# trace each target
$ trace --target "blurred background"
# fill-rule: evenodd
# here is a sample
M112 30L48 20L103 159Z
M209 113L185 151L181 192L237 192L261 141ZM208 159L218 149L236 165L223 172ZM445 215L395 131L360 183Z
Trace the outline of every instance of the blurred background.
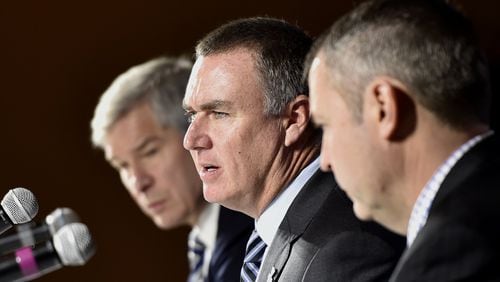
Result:
M1 48L0 79L0 116L4 127L0 147L1 159L0 197L13 187L25 187L35 192L40 204L39 221L56 208L66 206L76 211L91 230L98 247L96 255L83 267L68 267L42 277L39 281L184 281L187 273L186 246L187 227L167 232L158 230L151 221L140 212L120 183L118 176L104 160L102 152L91 148L89 123L98 98L116 76L132 66L163 54L170 55L192 54L194 45L203 35L227 21L242 17L267 15L285 19L302 27L311 35L316 36L353 5L351 1L290 0L262 1L231 1L227 0L201 1L120 0L98 1L38 1L6 1L0 10L0 44ZM496 105L498 103L500 60L500 36L499 3L485 0L458 0L464 11L472 20L478 30L483 47L492 67ZM494 110L494 125L498 128L499 114Z

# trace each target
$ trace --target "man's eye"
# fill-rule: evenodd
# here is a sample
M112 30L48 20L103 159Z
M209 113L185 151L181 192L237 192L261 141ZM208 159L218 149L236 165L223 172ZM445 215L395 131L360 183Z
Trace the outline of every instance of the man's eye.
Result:
M147 157L155 155L158 151L158 149L156 148L153 148L149 149L145 151L144 150L143 156Z
M188 123L192 123L194 121L196 113L191 111L187 111L186 110L185 115L187 119Z
M224 112L220 112L214 111L213 113L216 119L218 119L223 118L228 116L229 114Z

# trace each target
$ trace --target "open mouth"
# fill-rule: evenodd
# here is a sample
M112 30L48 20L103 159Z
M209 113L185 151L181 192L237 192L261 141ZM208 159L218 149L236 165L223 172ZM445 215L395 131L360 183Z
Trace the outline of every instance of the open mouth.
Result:
M212 172L218 169L219 167L212 165L204 165L202 166L203 168L203 172Z
M199 172L200 178L201 178L203 182L208 182L212 181L216 179L219 174L220 176L221 167L211 164L202 164L200 169Z

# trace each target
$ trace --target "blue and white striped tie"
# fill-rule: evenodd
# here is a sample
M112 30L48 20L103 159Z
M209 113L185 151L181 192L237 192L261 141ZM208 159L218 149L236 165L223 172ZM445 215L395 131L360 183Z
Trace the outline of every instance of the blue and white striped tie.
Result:
M244 282L255 281L260 268L265 250L267 246L266 245L259 236L255 229L249 239L246 250L246 253L241 271L240 277L240 281Z
M203 281L203 277L202 268L204 262L204 258L205 246L196 236L190 236L188 243L188 257L190 264L190 271L188 279L189 282L196 282Z

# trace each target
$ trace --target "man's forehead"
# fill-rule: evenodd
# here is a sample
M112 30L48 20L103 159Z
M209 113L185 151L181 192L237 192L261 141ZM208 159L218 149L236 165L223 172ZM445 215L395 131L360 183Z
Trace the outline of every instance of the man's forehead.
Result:
M330 110L329 105L325 99L330 95L331 87L332 87L331 83L330 78L324 57L319 54L313 59L309 72L310 95L311 101L311 106L312 116L313 122L317 124L322 122L326 113L327 115Z
M202 78L199 73L204 61L204 56L199 56L201 57L198 57L193 66L188 82L186 89L185 95L183 99L183 107L185 108L189 107L190 101L191 100L194 93L199 92L199 88L201 85L200 81Z
M310 88L310 92L311 100L315 100L316 97L318 93L319 84L323 82L324 77L322 77L322 73L320 69L321 68L323 63L321 59L322 58L320 58L316 56L313 60L310 67L308 75L308 80Z
M310 83L312 79L318 80L318 77L321 77L321 79L324 79L326 74L328 70L326 59L324 56L323 52L319 52L312 60L308 75L308 76ZM323 82L325 81L320 81Z
M310 69L310 73L317 71L319 66L322 64L324 64L323 59L323 58L318 56L318 53L313 59Z
M175 138L174 133L178 130L173 128L166 128L164 132L153 132L149 134L142 136L136 140L124 140L127 142L117 143L105 143L103 148L104 150L106 160L110 162L118 160L130 154L138 154L148 148L148 147L160 144L166 139Z
M308 77L309 83L311 90L311 96L317 96L318 90L323 90L330 88L335 89L336 87L332 67L328 65L324 57L319 55L314 58L311 66Z
M234 50L226 52L205 56L200 56L197 60L190 77L183 102L183 108L188 109L207 104L207 105L228 106L235 102L230 100L233 99L227 95L221 96L222 93L236 93L250 89L259 83L258 77L251 54L247 51L243 50Z

